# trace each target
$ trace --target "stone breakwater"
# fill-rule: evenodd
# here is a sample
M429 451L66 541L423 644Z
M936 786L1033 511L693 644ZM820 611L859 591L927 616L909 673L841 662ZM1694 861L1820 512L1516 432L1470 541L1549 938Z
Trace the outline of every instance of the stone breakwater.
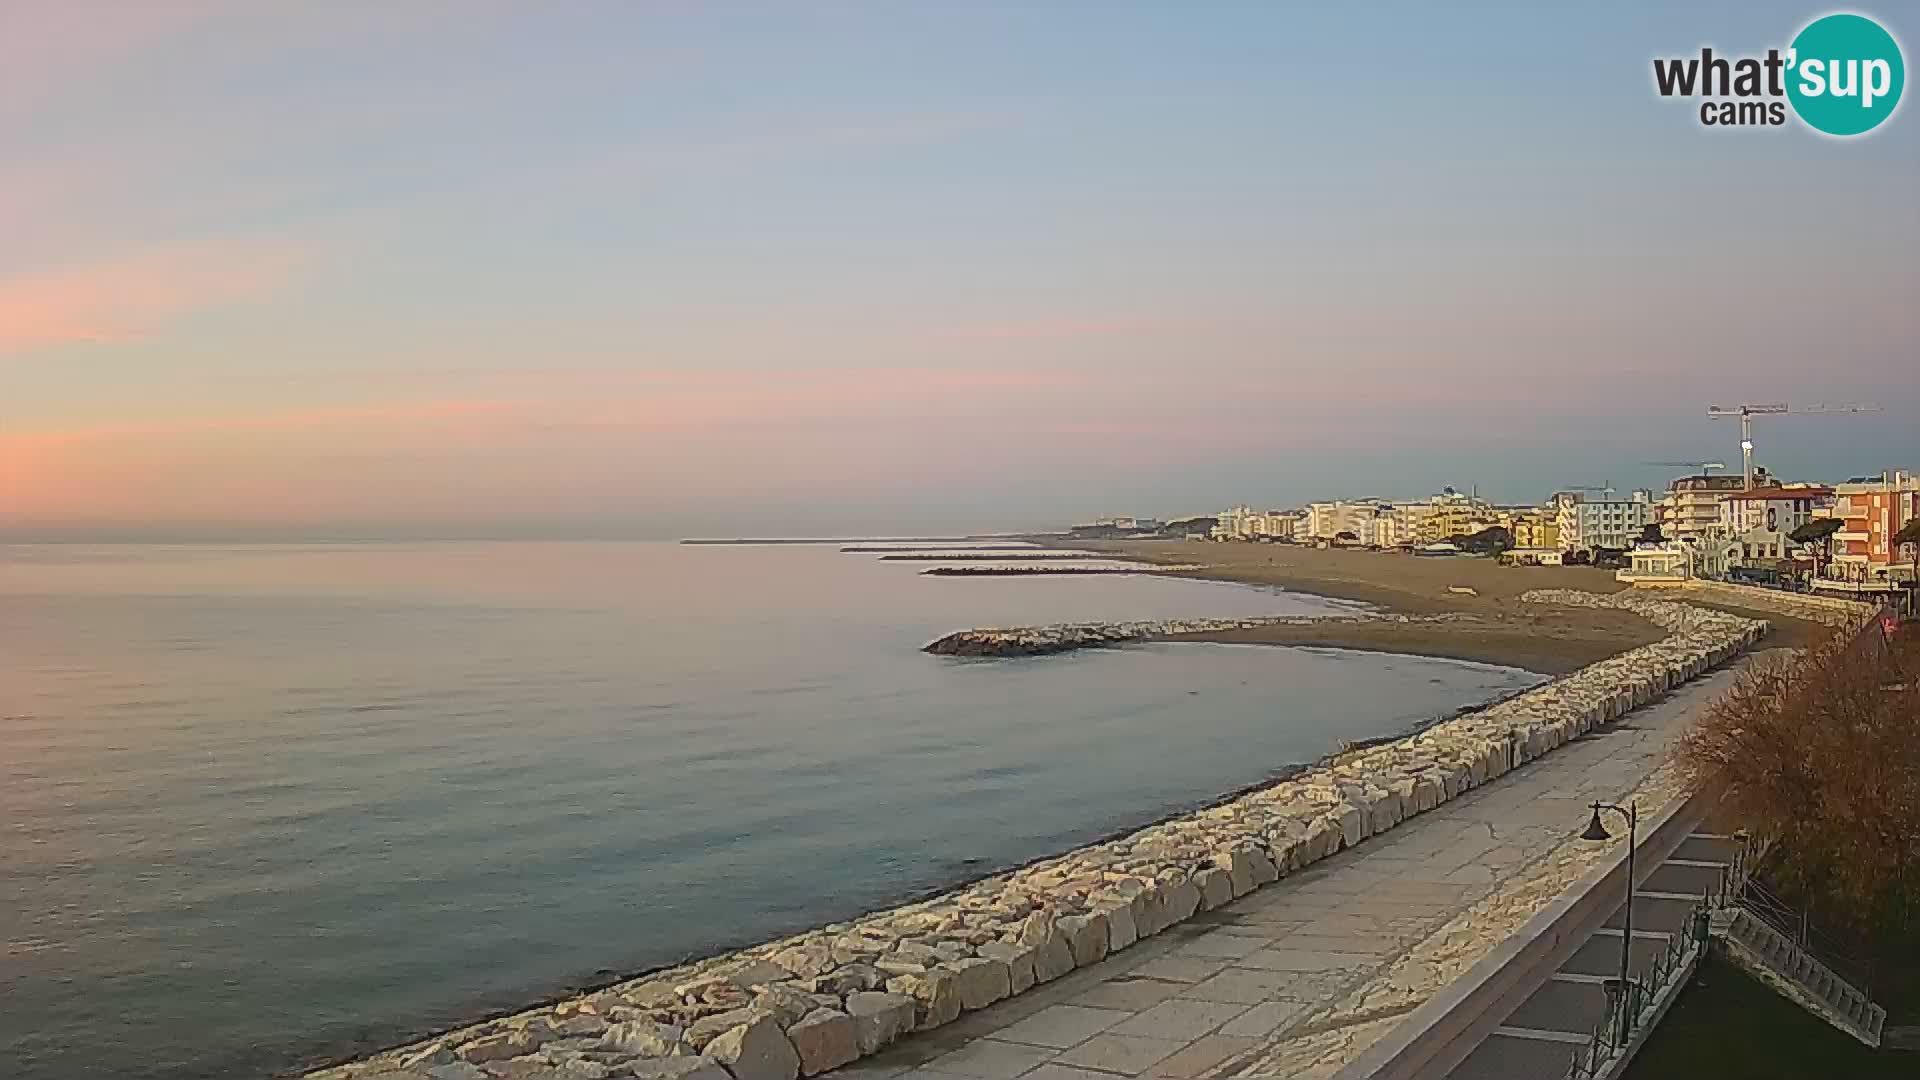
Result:
M1418 616L1361 613L1348 615L1251 617L1236 619L1200 619L1056 624L1031 627L967 629L948 634L922 647L929 654L976 657L1009 657L1045 655L1085 648L1099 648L1193 634L1206 634L1278 626L1300 626L1360 623L1432 623L1475 620L1476 616L1457 614Z
M794 1080L852 1062L913 1031L928 1030L1091 963L1397 825L1601 725L1738 653L1765 633L1766 623L1656 599L1537 593L1534 600L1620 607L1651 619L1671 635L1510 699L1395 742L1356 752L1220 804L917 902L747 949L636 978L595 992L308 1075L313 1080L460 1080L639 1077L709 1080Z
M920 572L927 576L1079 576L1160 573L1204 569L1197 565L1150 564L1143 563L1125 566L1096 566L1076 565L1068 563L1001 565L966 565L938 566Z
M1010 552L996 553L922 554L892 554L879 556L879 561L975 562L1039 561L1067 561L1112 558L1099 552L1063 552L1045 551L1028 553Z

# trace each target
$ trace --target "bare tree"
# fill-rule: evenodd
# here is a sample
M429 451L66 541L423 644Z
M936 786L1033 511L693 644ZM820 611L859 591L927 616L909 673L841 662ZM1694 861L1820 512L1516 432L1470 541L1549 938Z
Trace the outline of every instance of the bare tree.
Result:
M1920 750L1920 648L1910 639L1890 648L1876 631L1867 637L1836 636L1790 660L1755 661L1682 739L1678 755L1696 788L1725 791L1725 807L1735 819L1761 834L1777 838L1784 882L1818 899L1820 906L1868 929L1909 924L1920 901Z

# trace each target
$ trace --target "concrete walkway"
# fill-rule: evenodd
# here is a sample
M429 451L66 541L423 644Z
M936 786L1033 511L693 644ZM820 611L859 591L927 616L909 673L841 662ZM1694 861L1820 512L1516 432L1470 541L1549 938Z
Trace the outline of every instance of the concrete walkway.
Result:
M1105 1080L1113 1077L1330 1076L1557 894L1569 844L1602 855L1606 847L1577 841L1593 799L1618 800L1643 782L1663 760L1683 722L1731 681L1731 668L1689 683L1664 699L1361 845L1096 964L938 1029L909 1037L886 1052L830 1074L840 1080L955 1080L962 1077Z

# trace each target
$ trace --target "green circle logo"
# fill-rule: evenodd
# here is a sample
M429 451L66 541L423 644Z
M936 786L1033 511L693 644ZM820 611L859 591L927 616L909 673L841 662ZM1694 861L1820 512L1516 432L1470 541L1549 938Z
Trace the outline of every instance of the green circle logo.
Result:
M1834 136L1857 136L1876 128L1896 110L1904 85L1904 61L1897 41L1875 21L1856 14L1834 14L1819 18L1802 29L1790 45L1787 95L1798 117L1816 130Z

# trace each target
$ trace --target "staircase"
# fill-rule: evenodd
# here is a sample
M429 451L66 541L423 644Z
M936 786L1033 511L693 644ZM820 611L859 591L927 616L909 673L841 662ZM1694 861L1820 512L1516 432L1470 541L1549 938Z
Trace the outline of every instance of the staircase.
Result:
M1722 936L1733 958L1801 1006L1869 1046L1879 1047L1886 1013L1864 993L1745 906L1736 904L1721 908L1713 917L1715 936Z

